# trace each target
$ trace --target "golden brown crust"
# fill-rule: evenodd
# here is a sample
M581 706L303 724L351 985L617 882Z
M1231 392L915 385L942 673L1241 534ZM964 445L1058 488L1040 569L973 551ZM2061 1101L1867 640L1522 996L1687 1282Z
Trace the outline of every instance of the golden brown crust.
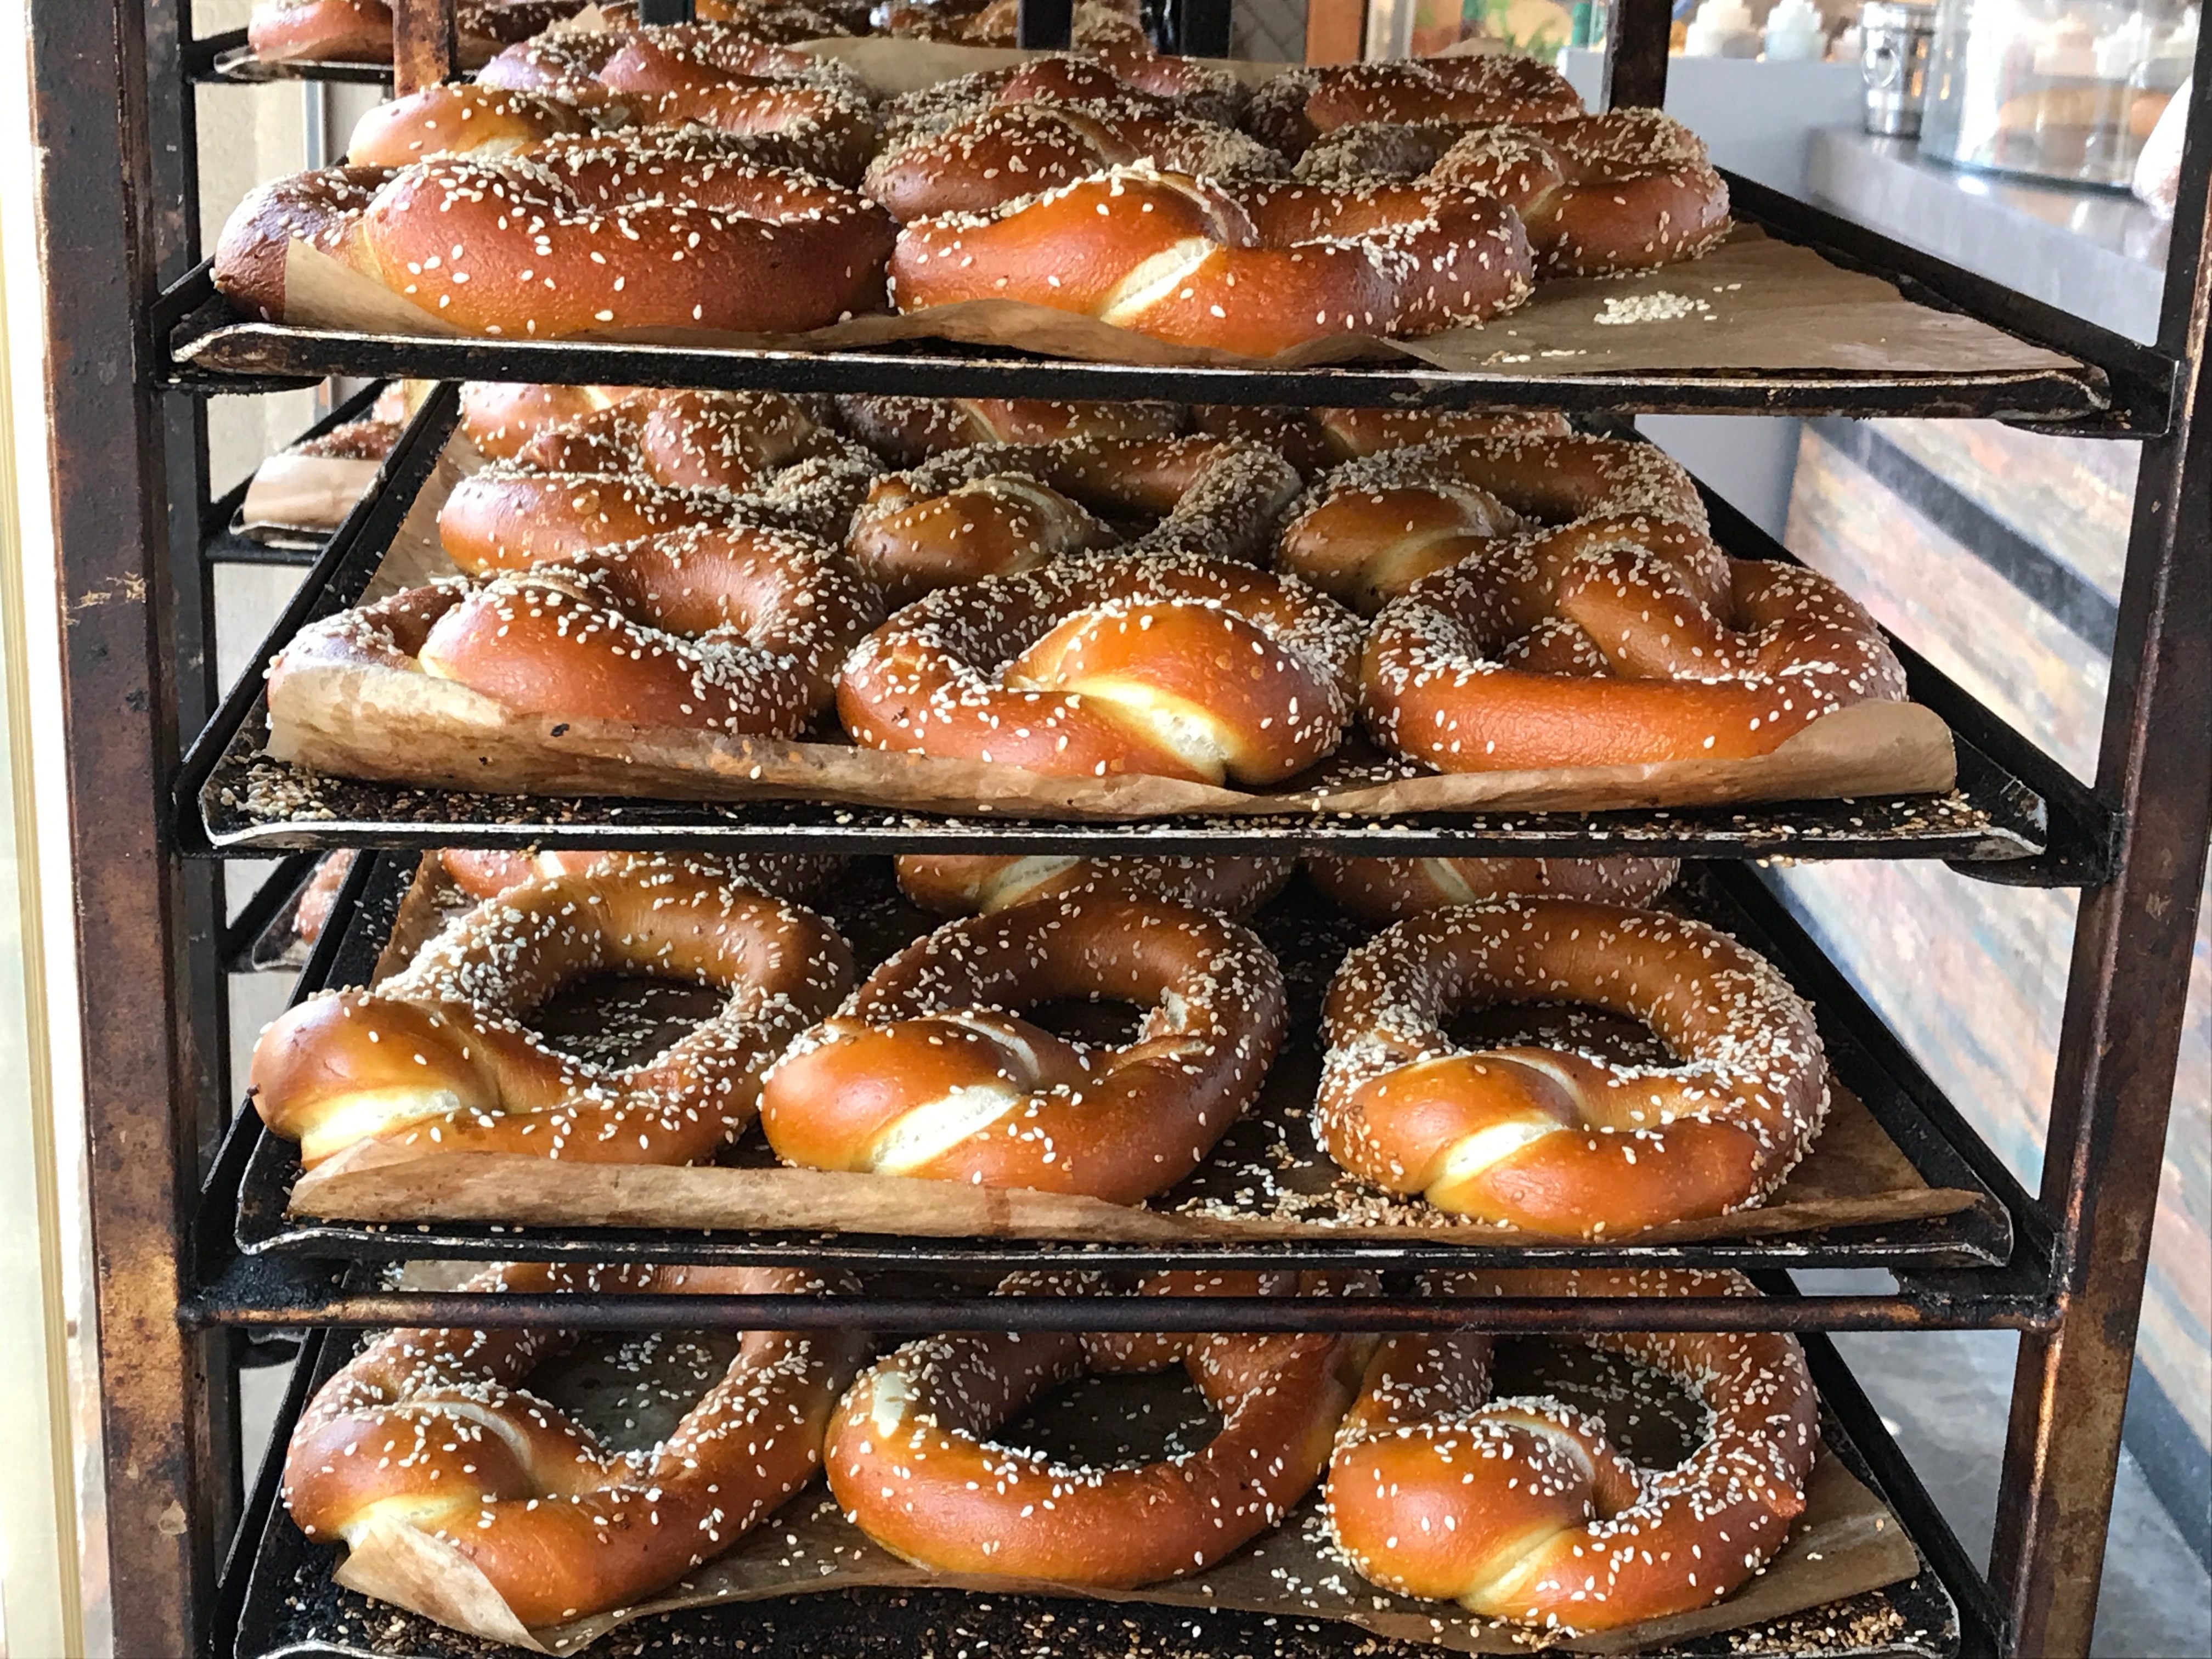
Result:
M1156 898L1238 917L1248 915L1282 887L1297 864L1291 858L1127 857L1093 859L1047 855L1022 856L899 854L895 860L896 878L905 894L925 908L947 915L987 914L1035 900L1096 892Z
M1581 99L1557 70L1530 58L1499 54L1359 64L1291 70L1256 90L1244 115L1248 130L1286 155L1297 157L1321 134L1354 124L1381 122L1408 124L1550 121L1583 114Z
M1522 302L1530 290L1530 257L1517 219L1499 204L1476 192L1394 182L1346 189L1288 185L1236 185L1143 167L1118 167L984 213L915 220L901 230L890 264L891 299L905 313L975 299L1012 300L1085 315L1167 342L1267 358L1308 342L1338 335L1418 336L1495 315Z
M1499 858L1347 859L1315 856L1307 859L1307 872L1317 888L1341 908L1358 915L1391 921L1441 908L1512 896L1552 896L1632 906L1647 905L1672 884L1680 868L1677 860L1633 858L1586 860Z
M419 1152L511 1152L591 1162L680 1164L702 1160L751 1122L762 1073L793 1036L829 1008L850 981L851 952L834 929L813 914L735 882L711 866L631 855L588 874L533 878L483 903L451 925L404 970L370 989L321 994L296 1005L264 1031L252 1056L252 1098L271 1132L298 1142L308 1167L364 1139L407 1146ZM562 1054L522 1023L522 1017L570 981L602 971L693 979L726 992L724 1009L658 1055L623 1068Z
M836 1016L801 1036L772 1071L762 1095L762 1127L780 1157L799 1165L1070 1193L1131 1205L1170 1188L1199 1164L1255 1096L1282 1038L1285 1013L1279 968L1256 936L1227 918L1158 900L1094 893L1030 902L946 924L878 967ZM1015 1012L1059 1000L1109 996L1144 1010L1138 1032L1125 1044L1081 1045L1057 1036Z
M1359 1178L1492 1224L1553 1237L1624 1237L1669 1221L1714 1216L1757 1203L1782 1182L1815 1138L1827 1109L1827 1068L1812 1012L1765 960L1708 925L1658 913L1559 898L1517 898L1431 911L1395 925L1348 955L1331 984L1323 1014L1328 1047L1316 1120L1330 1155ZM1646 1022L1680 1060L1680 1066L1627 1066L1563 1048L1462 1048L1445 1032L1446 1018L1466 1006L1542 1000L1583 1003Z
M1180 407L1169 404L1011 399L947 399L851 394L836 399L837 418L848 433L896 465L910 466L945 452L984 443L1038 444L1073 438L1133 441L1174 436L1186 425Z
M1478 1613L1562 1632L1608 1630L1707 1607L1741 1586L1774 1555L1804 1505L1803 1487L1819 1452L1817 1395L1796 1339L1777 1334L1596 1334L1580 1340L1655 1368L1686 1388L1711 1416L1692 1452L1671 1470L1638 1469L1608 1443L1603 1423L1547 1398L1492 1399L1489 1336L1461 1333L1392 1338L1370 1359L1360 1396L1337 1437L1324 1503L1334 1537L1365 1577L1400 1594L1457 1601ZM1735 1273L1588 1269L1440 1274L1431 1280L1431 1293L1446 1296L1600 1297L1757 1294Z
M491 898L532 878L596 873L631 855L560 849L534 852L446 848L435 854L447 879L464 893L478 899ZM720 855L695 861L725 873L732 880L786 899L803 902L819 891L843 865L843 860L832 856L755 854Z

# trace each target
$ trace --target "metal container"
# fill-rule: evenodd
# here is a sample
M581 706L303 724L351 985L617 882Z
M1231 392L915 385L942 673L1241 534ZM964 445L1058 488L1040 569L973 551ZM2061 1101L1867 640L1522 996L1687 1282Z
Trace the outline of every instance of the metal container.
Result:
M1935 5L1908 3L1908 0L1868 0L1859 16L1862 67L1865 87L1864 129L1870 134L1914 138L1920 132L1925 100L1927 69L1936 31Z

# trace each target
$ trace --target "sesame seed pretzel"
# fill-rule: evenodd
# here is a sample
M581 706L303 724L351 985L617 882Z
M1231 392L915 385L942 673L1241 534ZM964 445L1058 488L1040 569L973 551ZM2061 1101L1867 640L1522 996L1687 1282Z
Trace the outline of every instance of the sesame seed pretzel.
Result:
M1065 559L1041 569L941 589L907 606L855 648L843 668L837 702L846 728L858 742L883 750L1014 765L1053 776L1103 776L1128 773L1254 786L1279 781L1320 761L1338 745L1350 718L1350 678L1361 637L1358 618L1297 583L1226 562L1105 555Z
M252 1099L270 1132L297 1142L308 1168L365 1139L410 1146L420 1152L513 1152L592 1163L681 1164L702 1160L752 1121L762 1073L795 1035L832 1006L851 981L851 952L834 928L812 913L736 882L710 865L634 855L591 873L537 878L507 890L453 921L404 969L372 988L326 992L293 1006L263 1032L252 1058ZM604 972L694 981L727 993L722 1009L661 1053L626 1066L603 1066L561 1054L523 1022L563 987Z
M1502 53L1291 69L1254 92L1244 115L1247 130L1286 155L1297 158L1319 135L1358 123L1544 122L1582 115L1582 100L1558 70L1531 58Z
M1427 575L1501 546L1504 538L1539 526L1588 523L1589 534L1600 539L1630 523L1647 542L1691 559L1719 557L1705 537L1708 516L1687 471L1655 445L1571 434L1509 432L1484 434L1444 434L1400 447L1378 447L1324 474L1297 506L1279 541L1274 562L1369 615Z
M458 482L439 511L441 544L458 568L475 575L615 545L674 530L763 524L830 538L837 538L879 465L865 447L823 424L799 400L772 392L640 392L538 430L514 447L512 454Z
M1105 1336L1036 1333L940 1335L904 1346L860 1377L830 1428L823 1460L832 1492L854 1525L901 1559L942 1571L1042 1580L1097 1588L1128 1588L1201 1571L1279 1522L1315 1485L1328 1458L1330 1437L1352 1396L1371 1339L1319 1334ZM1000 1444L991 1437L1052 1389L1089 1374L1155 1371L1179 1363L1223 1420L1219 1432L1203 1447L1135 1468L1077 1466ZM1163 1274L1141 1287L1147 1294L1288 1294L1290 1274Z
M1647 905L1671 885L1680 870L1678 860L1625 857L1595 860L1495 858L1354 859L1316 856L1306 860L1307 874L1327 897L1352 914L1379 920L1400 920L1431 910L1517 896L1562 897L1630 906Z
M1121 857L1096 859L1052 855L1015 856L899 854L894 859L897 883L908 897L925 908L947 915L988 914L1030 901L1097 892L1158 899L1239 917L1248 915L1281 888L1297 865L1291 858Z
M1177 435L1185 427L1182 409L1170 404L1015 399L946 399L854 394L836 400L839 422L849 434L896 465L910 467L934 455L980 444L1031 445L1078 437L1132 441Z
M1110 169L985 212L916 219L900 231L890 264L891 300L902 313L975 299L1012 300L1081 314L1165 342L1266 358L1312 341L1340 335L1416 337L1495 315L1522 302L1530 292L1532 266L1519 220L1500 204L1479 192L1390 181L1346 189L1286 184L1234 184L1137 165Z
M461 432L481 454L490 460L512 459L539 434L599 412L632 394L633 388L607 386L558 386L545 383L463 382L459 393Z
M1535 124L1466 128L1433 125L1358 125L1340 129L1309 149L1297 164L1298 177L1330 184L1382 176L1481 190L1510 204L1522 219L1540 275L1593 276L1654 268L1702 254L1726 235L1730 227L1728 186L1710 163L1705 144L1685 126L1656 109L1624 109Z
M1463 1332L1388 1339L1370 1359L1359 1397L1338 1432L1324 1502L1334 1536L1364 1577L1402 1595L1456 1601L1481 1615L1562 1631L1607 1630L1709 1606L1745 1583L1779 1548L1804 1504L1803 1486L1818 1454L1818 1399L1796 1340L1779 1334L1580 1334L1576 1340L1650 1365L1687 1389L1711 1417L1694 1450L1672 1469L1641 1469L1610 1444L1602 1422L1547 1396L1492 1399L1488 1335ZM1431 1288L1446 1296L1751 1296L1757 1291L1734 1273L1584 1269L1438 1275Z
M868 166L861 189L902 222L952 213L977 213L1105 169L1144 161L1168 171L1232 181L1280 178L1289 172L1279 154L1234 129L1123 100L1085 102L1031 101L990 106L939 130L915 131L890 142Z
M1906 698L1905 671L1871 616L1830 580L1802 567L1729 558L1696 532L1632 520L1592 520L1520 539L1423 578L1380 612L1368 636L1362 667L1362 704L1370 732L1395 752L1448 772L1632 764L1765 755L1822 716L1856 703Z
M1193 411L1199 429L1217 435L1239 437L1274 448L1310 480L1358 457L1447 438L1565 436L1571 431L1564 416L1540 412L1268 407L1201 404Z
M1161 901L1094 893L1032 902L945 924L878 966L836 1015L801 1036L772 1069L762 1093L762 1127L780 1158L799 1165L1079 1194L1131 1205L1168 1188L1194 1168L1255 1097L1284 1034L1285 996L1276 962L1250 931L1224 917ZM1064 998L1115 998L1146 1010L1130 1042L1092 1046L1058 1036L1013 1011Z
M943 586L1035 569L1060 554L1115 546L1124 538L1106 520L1155 521L1127 545L1129 556L1262 562L1283 514L1297 495L1298 476L1278 454L1241 440L1195 436L1122 439L1088 436L1030 445L980 445L934 456L912 469L875 478L851 520L847 550L896 606Z
M1754 1205L1778 1188L1816 1137L1828 1109L1827 1066L1812 1012L1765 960L1709 925L1671 915L1560 898L1516 898L1428 912L1394 925L1346 957L1323 1006L1328 1048L1316 1117L1325 1148L1347 1171L1396 1194L1419 1194L1437 1208L1504 1227L1559 1237L1622 1236L1674 1220L1715 1216ZM1540 1000L1582 1002L1645 1022L1680 1060L1674 1066L1630 1065L1565 1048L1525 1046L1468 1051L1446 1033L1446 1017L1465 1007Z
M533 1330L404 1329L382 1333L325 1384L301 1417L288 1447L281 1496L308 1538L358 1547L391 1530L412 1528L447 1542L478 1570L521 1624L536 1627L637 1602L728 1548L813 1478L836 1401L866 1355L866 1338L849 1332L749 1332L726 1370L657 1445L619 1452L522 1386L538 1363L574 1345L575 1332ZM799 1269L638 1267L607 1268L514 1265L477 1276L466 1289L519 1293L799 1295L826 1291L828 1283Z
M690 127L548 140L524 155L436 157L396 169L326 168L294 175L252 191L228 221L213 262L216 286L237 305L267 319L284 317L284 254L296 237L465 333L547 338L627 327L775 333L812 329L878 303L879 272L896 228L882 210L853 191L808 174L745 161L745 139Z
M533 852L448 848L434 854L447 878L462 892L476 899L493 898L532 878L598 873L633 855L558 849ZM781 898L802 902L820 891L843 866L843 860L833 855L738 854L695 860L725 872L732 879Z

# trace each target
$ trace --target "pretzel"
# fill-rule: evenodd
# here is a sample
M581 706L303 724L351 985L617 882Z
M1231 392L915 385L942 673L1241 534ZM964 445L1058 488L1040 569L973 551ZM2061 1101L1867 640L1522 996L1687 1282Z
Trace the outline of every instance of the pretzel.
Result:
M465 333L546 338L622 327L777 332L811 329L877 303L878 270L894 234L890 217L857 194L806 174L747 163L747 139L690 128L548 140L524 155L437 157L397 169L327 168L295 175L252 191L228 222L213 260L216 286L238 307L267 319L283 319L285 250L297 238Z
M761 1096L762 1126L778 1157L795 1165L1075 1194L1132 1205L1172 1187L1198 1164L1255 1096L1285 1032L1285 995L1276 961L1248 928L1221 916L1157 900L1098 893L1043 900L945 924L878 967L835 1016L799 1037L769 1073ZM1058 999L1086 997L1133 1002L1145 1012L1130 1042L1092 1046L1061 1038L1016 1012Z
M1728 186L1711 165L1705 145L1692 131L1656 109L1623 110L1523 125L1452 126L1376 125L1340 128L1308 149L1298 163L1297 176L1326 184L1388 177L1484 191L1512 205L1524 224L1540 274L1549 276L1594 276L1656 267L1698 255L1721 240L1730 229Z
M1369 634L1361 670L1363 708L1370 732L1395 752L1446 771L1482 771L1745 758L1769 753L1823 715L1863 702L1905 699L1905 672L1878 626L1859 605L1824 576L1800 567L1733 559L1679 527L1602 519L1521 540L1421 580L1380 613Z
M1190 119L1221 125L1233 125L1245 95L1235 76L1213 65L1187 58L1154 55L1143 47L1109 47L1031 57L1019 64L958 76L901 94L889 101L882 113L886 138L892 141L936 133L991 109L1035 103L1107 107L1164 119Z
M476 899L493 898L532 878L595 874L617 866L632 854L556 849L532 852L448 848L434 854L446 878L462 892ZM826 855L742 854L697 859L695 863L722 872L732 881L789 901L805 901L818 892L842 866L843 860Z
M1334 1540L1365 1578L1401 1595L1456 1601L1479 1614L1565 1633L1613 1629L1709 1606L1741 1586L1776 1553L1804 1504L1804 1486L1818 1454L1818 1399L1797 1340L1778 1334L1576 1334L1576 1340L1649 1365L1684 1386L1711 1416L1696 1449L1672 1469L1641 1469L1610 1444L1603 1422L1549 1397L1491 1398L1491 1337L1466 1331L1387 1339L1369 1363L1359 1398L1337 1433L1323 1503ZM1735 1273L1585 1269L1437 1275L1431 1290L1443 1295L1601 1296L1757 1295Z
M1583 530L1553 539L1551 554L1562 557L1571 546L1601 545L1625 532L1690 565L1710 565L1720 556L1706 538L1707 517L1693 479L1655 445L1587 436L1519 434L1443 437L1361 457L1324 476L1299 504L1278 543L1275 563L1369 615L1427 575L1481 555L1504 551L1509 538L1540 525L1583 524Z
M1354 915L1378 920L1400 920L1428 911L1519 896L1558 897L1628 906L1646 905L1671 886L1680 869L1678 860L1625 857L1595 860L1502 858L1355 859L1311 856L1305 866L1315 885L1337 906Z
M1520 304L1530 292L1531 266L1519 222L1497 202L1474 192L1389 183L1347 190L1294 185L1238 185L1141 167L1116 167L983 214L918 219L902 228L890 261L890 297L902 313L975 299L1012 300L1084 315L1168 343L1267 358L1307 342L1340 335L1417 336L1488 318Z
M308 881L300 890L294 904L293 931L301 942L311 946L319 941L327 927L339 894L352 869L356 854L349 849L325 854L319 860Z
M1260 785L1283 781L1326 757L1341 738L1349 714L1348 674L1361 633L1356 618L1299 585L1224 562L1100 556L938 591L906 607L853 652L840 679L839 711L848 731L861 744L884 750L1004 763L1061 778L1139 773L1200 781Z
M1097 513L1120 521L1145 517L1157 521L1127 544L1131 556L1170 556L1259 563L1298 487L1296 471L1273 453L1242 441L1182 437L1121 441L1092 437L1028 446L983 445L939 455L912 469L875 479L852 519L846 547L860 568L881 586L895 605L945 586L1036 569L1058 554L1115 546L1122 538Z
M1328 1047L1316 1121L1330 1155L1358 1178L1485 1223L1552 1237L1620 1237L1674 1220L1710 1217L1753 1206L1778 1187L1818 1134L1828 1105L1826 1062L1811 1011L1765 960L1708 925L1669 915L1561 898L1516 898L1428 912L1395 924L1348 955L1332 982L1323 1012ZM1630 1066L1565 1049L1519 1047L1471 1052L1455 1046L1443 1027L1447 1016L1469 1005L1565 1000L1644 1020L1681 1061L1679 1066Z
M1158 110L1126 99L1109 102L1024 102L989 106L941 128L892 139L867 167L861 189L902 222L947 214L981 212L1108 168L1143 161L1159 168L1231 183L1281 178L1289 171L1278 154L1231 127Z
M693 0L692 20L696 23L731 25L737 32L769 42L787 42L863 35L870 33L869 6L861 0L824 0L823 4L789 3L789 0ZM599 9L609 27L620 32L653 27L641 23L637 0L606 0Z
M1129 1588L1202 1571L1283 1519L1317 1482L1329 1456L1331 1434L1352 1397L1373 1339L1329 1334L1105 1336L1032 1332L937 1336L906 1345L863 1374L846 1397L828 1432L823 1461L832 1492L854 1524L900 1559L943 1572L1112 1589ZM1222 1419L1221 1430L1201 1449L1133 1468L1077 1466L1001 1444L991 1437L1051 1390L1089 1374L1156 1371L1179 1364ZM1141 1288L1153 1294L1284 1294L1290 1274L1158 1274Z
M1499 54L1297 68L1274 77L1253 93L1243 118L1248 131L1289 156L1298 157L1320 134L1364 123L1530 123L1565 119L1584 112L1580 98L1558 70L1531 58Z
M793 737L828 706L844 655L883 616L878 596L831 548L793 533L754 525L685 530L495 574L482 584L446 583L410 590L304 629L272 671L271 696L281 696L281 678L307 662L370 662L456 682L513 710L556 720L593 720L734 734Z
M323 1386L299 1419L288 1447L281 1497L306 1535L358 1547L395 1532L426 1533L463 1556L522 1625L540 1626L635 1603L730 1547L812 1479L837 1399L866 1356L866 1337L850 1332L750 1332L726 1371L657 1445L620 1453L522 1386L539 1362L574 1345L575 1332L538 1330L395 1329L375 1338ZM823 1291L826 1282L798 1268L507 1267L472 1279L469 1291L592 1294L798 1295Z
M980 399L942 399L855 394L836 399L838 418L847 432L896 465L909 466L944 452L983 443L1036 444L1079 437L1119 441L1170 437L1183 430L1182 411L1175 405L1158 403Z
M798 401L771 392L651 392L636 393L566 424L543 429L516 448L513 456L459 481L439 511L441 544L459 568L472 574L513 568L678 530L766 525L824 537L839 536L878 465L866 449L817 422Z
M392 62L394 44L392 14L386 0L258 0L247 21L247 43L257 58L264 62ZM457 61L463 68L483 64L507 42L524 40L581 9L582 0L460 0L455 8Z
M1348 460L1375 453L1427 443L1441 438L1566 437L1571 431L1563 416L1543 412L1304 408L1201 404L1193 411L1199 429L1217 435L1238 437L1273 447L1310 479Z
M347 147L348 165L396 168L434 155L471 155L484 160L528 151L553 139L590 136L599 130L592 116L570 102L531 93L447 82L372 106L356 124Z
M422 1152L512 1152L592 1163L685 1164L706 1158L752 1121L762 1073L796 1034L832 1006L851 981L851 952L836 931L814 914L732 881L710 866L636 855L587 874L534 878L477 906L448 927L405 969L372 988L325 992L295 1005L263 1031L252 1054L251 1097L270 1133L298 1142L307 1168L364 1140L412 1147ZM623 1068L563 1055L522 1022L567 984L605 971L695 981L727 993L723 1009L659 1055Z
M900 854L894 859L897 883L910 900L927 909L946 915L988 914L1036 900L1097 893L1154 898L1238 917L1248 915L1282 887L1297 864L1290 858L1115 857L1097 859L1048 855L1016 856Z
M597 386L562 386L528 383L463 382L459 394L461 432L486 459L512 459L539 434L595 414L630 395L634 388Z

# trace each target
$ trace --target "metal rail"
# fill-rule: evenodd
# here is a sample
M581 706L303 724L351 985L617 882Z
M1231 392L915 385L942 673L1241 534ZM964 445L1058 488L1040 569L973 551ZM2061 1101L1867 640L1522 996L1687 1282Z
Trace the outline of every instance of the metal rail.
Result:
M484 345L360 350L295 330L289 341L238 334L223 375L171 356L173 336L210 362L222 356L197 261L194 82L220 77L225 42L190 40L183 0L87 0L33 9L29 41L45 268L70 273L47 297L72 831L106 1468L107 1563L121 1652L185 1654L224 1620L211 1568L240 1501L230 1385L235 1338L178 1324L189 1270L216 1298L231 1267L200 1257L186 1216L227 1105L214 876L173 858L197 821L173 817L181 732L201 729L210 706L200 398L299 384L337 367L457 377L501 364L530 377L768 385L790 370L765 356L501 357ZM2014 1212L2027 1224L2010 1266L1981 1273L1915 1273L1905 1290L1930 1323L1978 1322L2027 1328L1996 1530L1994 1613L1953 1541L1926 1550L1993 1652L2063 1656L2087 1650L2211 807L2212 427L2203 419L2206 213L2212 96L2191 111L2160 339L2149 350L2107 339L2008 293L1740 183L1740 201L1774 227L2094 365L2099 375L1941 388L1861 381L1516 386L1403 371L1343 370L1237 380L1235 371L1142 371L950 354L854 354L806 368L810 384L837 389L1260 402L1532 402L1577 409L1801 410L1936 416L1992 412L2108 435L2146 436L2102 757L2094 787L2069 794L2016 734L1953 722L1991 762L2040 792L2051 816L2051 854L1976 871L2084 883L2040 1200ZM1609 77L1618 100L1656 104L1664 96L1666 8L1659 0L1615 0ZM400 0L400 85L443 78L453 65L450 0ZM1173 15L1184 45L1226 39L1220 0L1187 0ZM1023 38L1038 40L1053 0L1032 0ZM2205 45L2195 81L2212 83L2212 42ZM309 1291L296 1308L339 1316Z

